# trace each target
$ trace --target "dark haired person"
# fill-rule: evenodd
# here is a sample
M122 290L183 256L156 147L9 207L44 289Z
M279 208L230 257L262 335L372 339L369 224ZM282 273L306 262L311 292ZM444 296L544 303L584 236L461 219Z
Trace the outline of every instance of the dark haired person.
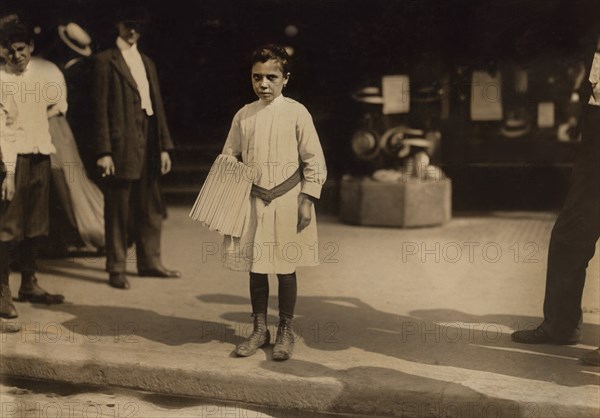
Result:
M138 15L137 11L125 10L117 19L118 36L114 47L97 54L93 72L91 97L94 102L94 141L98 165L104 178L105 214L106 267L109 274L109 284L115 288L126 289L131 286L125 274L128 242L135 241L138 273L141 276L167 278L180 277L180 272L164 268L161 258L161 227L165 212L158 179L172 169L169 152L173 147L167 123L155 65L147 56L138 50L137 43L144 27L146 17Z
M253 333L236 348L236 354L244 357L253 355L258 348L271 342L266 323L269 291L268 274L276 274L278 278L279 324L272 356L274 360L288 360L292 355L294 339L291 327L297 294L296 267L318 265L317 228L313 200L319 198L326 176L325 158L310 114L302 104L281 94L290 79L289 56L281 46L268 45L255 51L252 58L251 83L258 100L246 105L235 114L222 154L235 156L255 170L248 216L240 238L224 237L224 265L234 270L250 272L250 292L254 325Z
M46 77L38 62L31 58L34 47L32 35L26 25L16 22L3 23L0 29L0 53L5 62L0 68L0 90L2 94L3 105L13 104L14 110L9 117L12 128L20 133L14 142L14 149L17 154L14 178L14 194L10 201L4 200L0 206L0 278L2 285L0 308L0 316L8 318L17 317L17 312L13 304L9 286L9 254L18 246L19 263L21 267L21 285L19 291L19 300L37 303L55 304L63 302L64 296L50 294L40 287L36 275L36 264L38 239L48 234L49 222L48 206L50 167L50 155L56 151L50 138L48 119L48 109L56 105L55 99L60 99L60 86L53 85ZM7 199L6 190L3 184L3 199ZM55 88L54 93L50 93L50 88Z

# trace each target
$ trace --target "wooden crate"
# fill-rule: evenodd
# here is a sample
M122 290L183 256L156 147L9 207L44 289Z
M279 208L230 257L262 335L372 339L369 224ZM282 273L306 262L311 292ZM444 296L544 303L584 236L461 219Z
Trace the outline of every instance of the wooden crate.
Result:
M346 177L342 180L340 190L340 217L342 221L354 224L376 226L411 227L439 225L451 220L452 184L448 178L432 181L422 181L414 179L392 183L377 182L369 177L359 178Z

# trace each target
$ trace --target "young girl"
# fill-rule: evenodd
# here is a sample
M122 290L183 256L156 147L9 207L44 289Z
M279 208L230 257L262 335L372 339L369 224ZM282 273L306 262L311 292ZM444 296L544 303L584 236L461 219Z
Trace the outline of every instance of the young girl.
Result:
M224 265L234 270L250 271L250 291L254 328L250 337L236 348L236 354L245 357L253 355L258 348L271 342L266 323L269 289L267 274L277 274L279 285L279 324L272 356L274 360L288 360L292 354L294 342L291 326L297 294L296 267L318 264L318 248L316 222L313 200L319 198L326 176L324 155L310 114L303 105L281 94L289 80L289 57L284 48L274 45L267 45L255 51L252 58L251 82L258 100L243 107L235 116L222 153L235 156L254 169L254 174L249 211L240 239L225 235L224 250Z

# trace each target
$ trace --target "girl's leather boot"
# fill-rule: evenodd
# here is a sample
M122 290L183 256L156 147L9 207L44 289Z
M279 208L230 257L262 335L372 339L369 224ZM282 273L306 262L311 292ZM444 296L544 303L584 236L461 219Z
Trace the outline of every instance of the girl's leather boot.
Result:
M291 326L292 318L280 317L280 320L277 332L275 345L272 354L273 361L283 361L291 358L294 346L294 337Z
M236 355L243 357L248 357L254 355L258 349L270 343L270 334L266 322L266 314L253 314L254 320L254 328L248 339L237 346L235 351Z

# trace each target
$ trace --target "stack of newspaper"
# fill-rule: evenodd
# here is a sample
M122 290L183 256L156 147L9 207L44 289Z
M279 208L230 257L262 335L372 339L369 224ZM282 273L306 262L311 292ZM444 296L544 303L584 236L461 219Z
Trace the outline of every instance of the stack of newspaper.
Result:
M232 156L221 154L215 160L189 215L193 219L200 222L211 230L235 237L240 237L248 211L250 202L250 194L253 177L252 169Z

